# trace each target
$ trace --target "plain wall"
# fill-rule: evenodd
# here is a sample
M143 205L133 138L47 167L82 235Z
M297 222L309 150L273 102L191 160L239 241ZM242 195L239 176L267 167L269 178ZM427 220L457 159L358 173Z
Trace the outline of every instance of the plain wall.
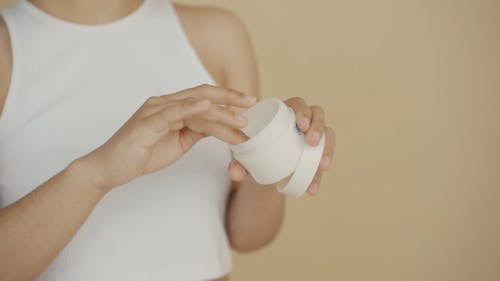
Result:
M240 0L181 1L228 7L239 15L248 26L253 39L260 64L263 95L280 97L303 96L312 104L322 104L328 115L328 120L337 130L337 145L334 169L325 176L319 197L288 200L286 221L280 236L270 247L252 254L236 256L233 279L239 281L270 280L309 280L376 281L403 280L500 281L500 124L500 1L473 0L465 1L403 1L399 0L357 1L320 0L316 1ZM0 8L12 1L0 0Z

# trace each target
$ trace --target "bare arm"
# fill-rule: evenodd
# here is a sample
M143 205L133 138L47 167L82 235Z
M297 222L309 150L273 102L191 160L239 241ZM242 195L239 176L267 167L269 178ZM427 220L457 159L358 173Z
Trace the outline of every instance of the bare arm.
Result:
M219 84L254 96L259 97L259 86L257 68L253 50L247 31L239 19L231 13L222 9L208 8L194 8L187 6L178 6L177 9L184 26L191 40L209 71ZM244 252L257 249L272 241L279 231L284 217L285 196L275 190L275 185L263 186L257 183L250 177L239 163L232 161L229 170L230 175L233 180L233 190L227 206L227 232L232 247L236 250ZM318 106L308 106L303 99L296 97L284 101L295 110L300 129L305 132L309 145L318 145L320 136L325 132L327 137L325 153L323 160L313 182L308 189L309 194L316 194L320 184L322 172L329 168L333 151L333 129L325 127L323 110Z
M32 280L53 259L72 237L97 203L103 197L106 192L90 179L94 178L91 169L80 162L76 162L66 169L53 177L17 202L0 210L0 275L3 280ZM11 72L11 55L10 42L5 22L0 17L0 114L8 91Z
M245 175L241 182L233 182L234 188L227 207L227 231L233 248L238 251L243 252L255 250L266 245L274 239L280 230L284 218L285 204L285 196L277 192L274 185L263 186L257 183L251 176ZM260 97L259 83L257 66L253 48L247 32L243 24L236 18L231 19L230 13L228 21L232 21L229 29L229 41L222 45L228 46L225 52L224 70L226 86L255 96ZM229 171L234 174L234 169Z
M53 177L17 202L7 207L0 209L0 275L3 280L32 280L41 270L47 266L72 237L97 203L105 194L104 190L97 185L95 181L89 180L94 178L89 167L80 162L76 162ZM5 101L10 81L12 62L10 42L5 22L0 16L0 117ZM31 266L26 266L27 262Z
M91 180L94 176L91 168L80 162L76 162L58 174L17 202L0 210L0 274L4 280L31 280L49 264L74 235L95 206L105 194L105 190Z
M285 196L276 190L276 185L270 185L264 186L257 183L237 161L233 161L229 168L229 173L234 182L235 189L228 204L227 227L231 243L234 249L243 252L251 251L264 246L273 240L279 232L284 218ZM292 97L284 102L294 110L299 128L305 135L308 144L314 146L319 144L321 135L326 134L326 139L324 153L319 167L307 191L309 195L316 195L320 186L322 174L330 168L333 155L334 143L334 130L326 126L323 109L319 106L309 106L301 97ZM233 37L235 39L232 45L228 41L224 46L231 46L232 50L225 50L226 63L225 63L227 87L236 89L259 97L256 63L251 44L247 34L242 25L235 22L235 28Z
M177 5L177 11L184 28L205 65L218 84L256 97L260 97L257 67L249 37L244 26L238 18L230 12L218 8L196 7ZM250 177L246 177L242 182L233 182L231 195L227 205L227 214L226 227L230 243L233 249L244 252L254 250L265 245L275 237L280 228L284 214L285 196L275 191L274 186L264 187L258 184ZM237 107L232 109L238 111Z

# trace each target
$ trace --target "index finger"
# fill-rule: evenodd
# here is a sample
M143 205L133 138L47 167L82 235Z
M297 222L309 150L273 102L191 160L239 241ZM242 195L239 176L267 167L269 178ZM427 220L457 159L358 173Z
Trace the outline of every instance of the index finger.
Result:
M146 126L153 129L154 131L159 132L163 131L169 128L171 124L209 109L210 107L210 101L206 99L199 100L193 99L186 99L181 101L170 104L166 106L161 110L149 116L145 119Z
M177 93L166 95L164 97L171 100L176 100L188 98L203 98L210 99L214 104L234 106L247 108L255 104L257 100L255 96L249 95L239 92L235 90L223 88L206 84L199 86L193 88L187 89Z
M302 132L306 132L310 127L312 118L312 113L311 109L302 98L298 97L294 97L285 101L285 103L293 109L296 115L297 125L298 125Z

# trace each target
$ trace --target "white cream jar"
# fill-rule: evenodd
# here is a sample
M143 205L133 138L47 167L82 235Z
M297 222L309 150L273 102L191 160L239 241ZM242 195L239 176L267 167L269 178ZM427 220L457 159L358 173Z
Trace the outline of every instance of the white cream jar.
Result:
M323 153L325 142L325 136L323 135L318 146L313 147L307 144L304 134L297 128L294 111L280 100L272 98L261 101L242 114L248 119L248 125L242 130L250 139L237 145L229 145L234 157L242 164L259 184L271 184L278 183L278 190L283 193L294 196L300 196L307 190L316 172Z

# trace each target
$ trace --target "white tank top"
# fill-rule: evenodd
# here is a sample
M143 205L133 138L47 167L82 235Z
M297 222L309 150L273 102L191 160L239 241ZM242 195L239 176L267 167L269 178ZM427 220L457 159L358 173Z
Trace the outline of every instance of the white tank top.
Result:
M96 26L81 25L61 20L44 12L29 2L23 1L4 11L3 15L10 33L13 52L12 80L0 121L0 206L4 207L19 199L67 166L70 162L103 144L136 110L150 96L171 93L201 84L214 82L200 61L182 29L173 7L168 0L145 0L135 12L115 22ZM39 277L38 281L126 281L207 280L226 275L231 269L231 254L225 231L225 207L230 183L227 171L230 155L227 144L213 138L205 138L198 143L176 163L156 173L142 177L112 191L103 198L75 236L55 260Z

